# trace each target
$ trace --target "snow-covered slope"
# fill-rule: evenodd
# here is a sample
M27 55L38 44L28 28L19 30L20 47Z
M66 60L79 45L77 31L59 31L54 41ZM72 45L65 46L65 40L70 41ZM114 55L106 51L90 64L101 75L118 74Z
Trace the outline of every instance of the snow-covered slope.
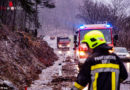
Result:
M47 84L51 83L52 79L53 81L53 76L54 76L58 73L59 67L58 68L59 63L60 63L64 60L61 58L57 61L56 61L54 65L48 68L43 70L41 74L38 76L40 77L39 80L34 81L34 82L31 86L31 87L26 90L53 90L53 88L52 88Z
M53 81L53 76L57 75L59 72L59 66L60 68L59 64L63 63L64 59L64 57L63 56L58 54L57 52L56 43L56 39L52 40L51 41L49 36L45 36L44 38L45 42L46 40L47 42L49 45L49 46L53 48L55 53L57 53L58 57L59 55L59 60L55 62L53 66L48 67L47 69L43 69L42 73L39 75L39 79L34 81L32 85L30 85L32 86L26 89L28 90L53 90L53 88L47 84L51 83L52 79ZM65 90L67 89L62 89Z

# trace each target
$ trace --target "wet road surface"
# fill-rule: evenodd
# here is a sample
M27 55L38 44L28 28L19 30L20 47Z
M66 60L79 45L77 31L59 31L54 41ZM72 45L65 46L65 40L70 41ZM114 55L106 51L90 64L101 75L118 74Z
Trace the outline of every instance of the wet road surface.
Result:
M127 70L128 74L128 78L126 79L124 84L121 84L120 89L121 90L130 90L130 62L125 62L124 64Z

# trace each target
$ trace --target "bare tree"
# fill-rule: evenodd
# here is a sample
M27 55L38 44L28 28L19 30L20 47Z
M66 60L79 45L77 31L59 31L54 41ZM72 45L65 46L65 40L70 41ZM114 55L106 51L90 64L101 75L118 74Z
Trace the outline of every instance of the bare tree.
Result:
M108 21L108 22L112 20L117 18L112 11L112 9L109 4L109 6L107 6L100 2L94 2L90 0L85 0L84 4L85 5L80 8L81 12L81 16L80 14L81 18L83 18L86 22L87 23L102 23L106 21Z
M129 41L128 37L130 33L130 29L129 31L130 25L130 18L129 18L130 16L126 15L126 10L129 6L130 5L130 1L125 0L112 0L112 3L110 4L104 4L100 2L94 2L91 0L84 0L84 5L80 8L81 12L80 17L85 20L86 23L88 24L99 23L103 23L105 21L109 22L113 25L114 33L119 34L120 37L119 38L118 44L116 45L121 46L129 47L130 44L129 43L130 39ZM127 3L125 2L127 1Z

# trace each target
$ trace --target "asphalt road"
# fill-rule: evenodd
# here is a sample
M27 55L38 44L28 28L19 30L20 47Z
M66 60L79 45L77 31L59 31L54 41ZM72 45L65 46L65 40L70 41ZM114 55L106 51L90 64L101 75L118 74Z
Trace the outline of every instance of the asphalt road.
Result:
M120 90L130 90L130 62L125 63L127 62L124 63L124 64L126 68L128 73L128 77L122 85L121 83Z

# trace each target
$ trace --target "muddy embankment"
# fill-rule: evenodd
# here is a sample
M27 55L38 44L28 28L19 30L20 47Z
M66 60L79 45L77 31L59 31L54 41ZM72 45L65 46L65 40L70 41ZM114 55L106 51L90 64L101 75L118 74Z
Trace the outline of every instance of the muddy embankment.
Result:
M2 89L4 88L8 90L13 90L14 88L20 90L24 90L25 85L26 86L30 86L30 85L34 79L35 80L39 78L38 74L39 75L41 73L42 69L44 69L54 64L53 63L53 62L58 59L58 58L51 47L48 46L47 42L46 42L41 39L34 37L30 34L19 30L12 30L8 27L4 25L1 25L0 28L0 89Z

